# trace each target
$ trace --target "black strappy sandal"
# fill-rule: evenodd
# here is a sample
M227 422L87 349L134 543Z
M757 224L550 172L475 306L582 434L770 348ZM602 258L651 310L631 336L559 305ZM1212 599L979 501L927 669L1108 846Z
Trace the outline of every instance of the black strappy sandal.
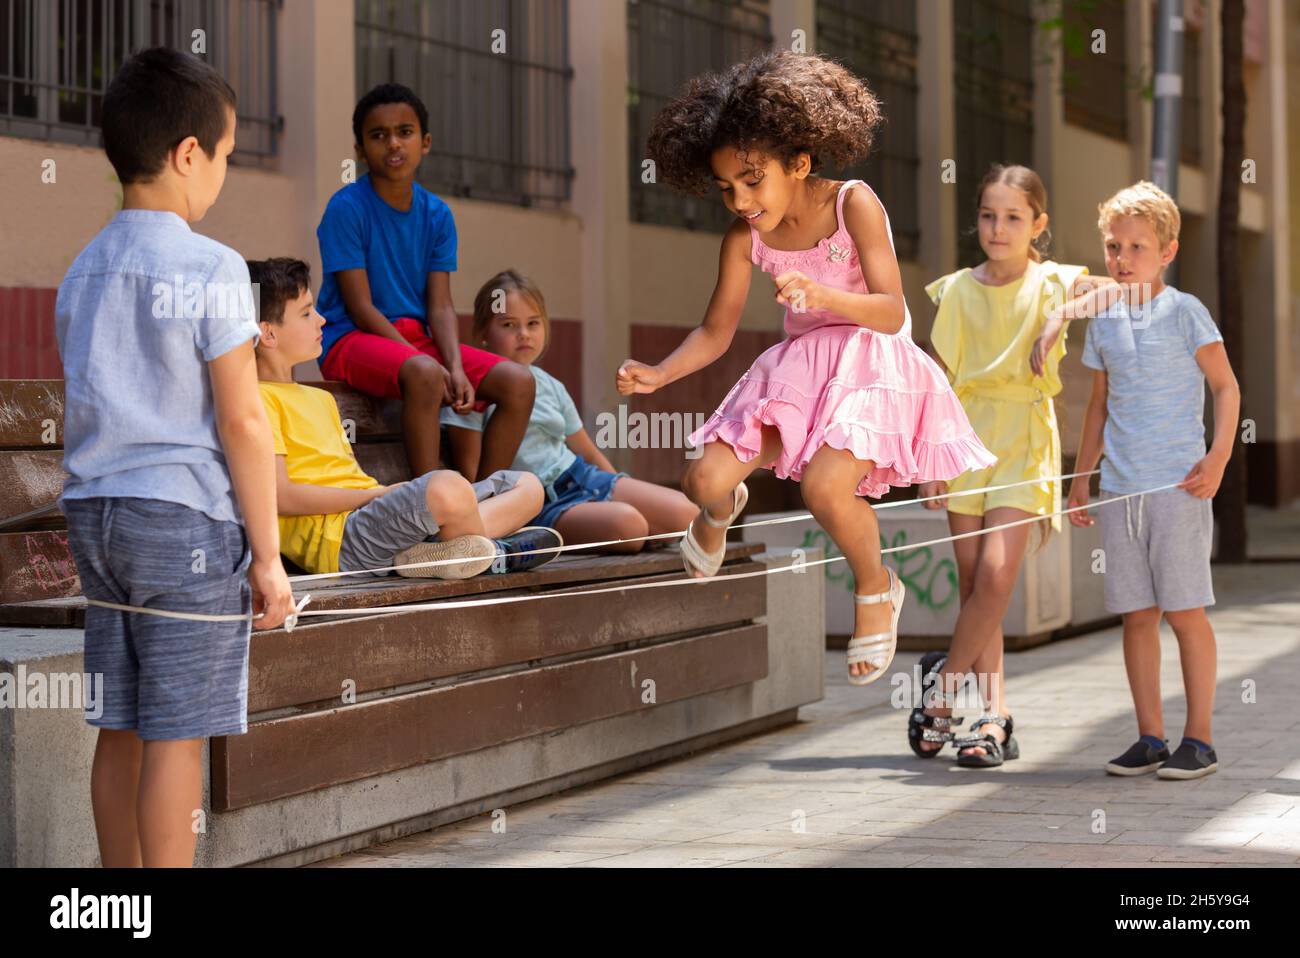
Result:
M921 686L921 706L913 708L909 717L908 734L909 747L920 758L932 758L942 751L944 744L954 739L953 727L961 724L962 718L958 716L943 717L926 715L924 709L930 692L935 686L946 660L946 653L936 651L925 654L919 662L922 671ZM922 741L932 743L939 743L939 747L927 750L920 747Z
M1006 735L1005 741L999 742L990 732L983 735L973 735L954 740L954 748L958 753L957 764L962 767L975 768L987 768L1001 766L1005 761L1019 758L1019 747L1013 736L1014 722L1010 716L1004 717L997 715L986 714L975 720L970 726L971 732L977 732L979 728L985 725L996 725L1003 729ZM960 755L962 749L975 747L984 748L985 754Z

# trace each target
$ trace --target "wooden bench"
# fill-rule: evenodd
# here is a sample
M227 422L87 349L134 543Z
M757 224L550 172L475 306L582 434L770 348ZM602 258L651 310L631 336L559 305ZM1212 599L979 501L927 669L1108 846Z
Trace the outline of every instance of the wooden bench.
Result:
M367 609L477 597L546 596L551 598L467 608L415 608L362 616L305 617L294 631L253 632L250 650L247 735L213 739L210 746L208 804L213 826L200 837L200 859L211 864L312 860L381 838L480 813L485 804L543 793L725 738L795 720L797 707L821 698L823 630L822 570L641 590L626 587L683 578L676 549L657 548L630 557L566 554L533 571L453 581L398 578L304 582L313 610ZM45 512L61 491L62 381L0 381L0 481L5 489L0 522L27 516L0 531L0 670L5 670L4 633L30 636L82 628L85 609L58 508ZM333 383L319 384L334 394L362 467L386 484L409 478L395 408ZM763 571L772 560L761 544L731 543L723 574ZM412 781L440 782L450 769L451 786L407 793ZM783 590L779 609L769 608L773 589ZM587 743L575 750L560 739Z

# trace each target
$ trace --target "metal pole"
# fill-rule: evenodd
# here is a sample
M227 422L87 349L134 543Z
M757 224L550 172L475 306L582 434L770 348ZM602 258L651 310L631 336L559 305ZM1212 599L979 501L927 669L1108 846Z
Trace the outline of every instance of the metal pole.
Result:
M1184 33L1183 0L1159 0L1156 27L1156 58L1154 82L1154 120L1151 167L1151 180L1176 200L1177 195L1180 152ZM1177 278L1177 260L1166 269L1165 280L1172 285Z

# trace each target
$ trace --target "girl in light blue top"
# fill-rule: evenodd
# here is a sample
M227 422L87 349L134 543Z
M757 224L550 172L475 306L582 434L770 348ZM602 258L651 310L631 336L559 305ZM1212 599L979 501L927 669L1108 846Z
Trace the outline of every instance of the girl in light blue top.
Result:
M684 530L698 510L682 492L634 478L615 469L586 432L577 408L563 383L535 365L549 346L550 330L544 299L537 285L511 268L492 277L476 294L471 343L529 367L535 379L536 393L529 423L511 468L534 472L543 484L547 500L541 512L527 524L555 528L568 544L624 539L635 540L600 549L613 552L637 552L643 547L645 536ZM459 414L444 406L440 421L449 428L449 445L455 467L468 477L475 474L483 425L494 409Z

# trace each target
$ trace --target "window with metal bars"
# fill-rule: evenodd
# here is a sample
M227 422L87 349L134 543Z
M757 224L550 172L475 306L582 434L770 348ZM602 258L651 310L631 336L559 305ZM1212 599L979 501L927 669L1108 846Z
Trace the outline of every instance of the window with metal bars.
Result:
M573 172L570 159L570 88L573 73L568 56L568 0L481 0L471 3L435 0L356 0L356 81L358 98L378 84L395 81L413 89L428 107L432 149L419 168L419 182L441 194L530 206L557 207L570 200Z
M1128 133L1128 93L1138 77L1130 76L1126 51L1126 14L1124 0L1064 0L1062 10L1064 113L1066 122L1117 139L1126 140ZM1104 41L1104 53L1099 51Z
M767 0L628 0L627 13L629 56L628 119L629 138L630 214L634 221L723 232L735 219L717 196L685 196L664 183L642 181L647 137L658 111L683 91L688 80L705 72L717 72L771 48L770 18Z
M864 79L880 101L886 119L878 133L872 155L863 163L844 170L826 172L835 177L865 179L877 193L888 211L899 259L912 259L917 255L920 231L918 196L919 151L917 121L917 45L916 6L912 0L881 0L867 5L854 0L816 0L817 51L836 60Z
M277 111L275 54L278 0L0 0L0 134L88 145L98 145L104 93L117 70L131 53L154 46L166 46L197 54L219 70L235 90L238 99L235 161L256 163L275 154L282 121ZM203 52L196 52L197 30L202 30Z
M975 193L981 179L994 163L1033 165L1033 57L1035 24L1032 17L1031 0L964 0L953 5L956 168L959 230L958 253L960 266L973 266L983 259L976 229Z

